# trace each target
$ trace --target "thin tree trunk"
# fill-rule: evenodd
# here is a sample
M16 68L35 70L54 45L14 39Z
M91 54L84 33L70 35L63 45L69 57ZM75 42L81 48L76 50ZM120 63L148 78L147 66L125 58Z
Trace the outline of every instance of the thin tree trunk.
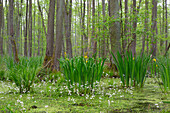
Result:
M17 8L17 20L15 21L17 21L16 25L17 23L16 28L16 41L18 53L19 55L19 49L20 35L20 18L19 5L19 1L17 0L17 6L16 4Z
M3 21L2 22L3 17L3 2L0 0L0 55L3 56L3 43L2 30L1 32Z
M103 20L104 25L103 28L103 32L102 43L101 48L102 46L101 50L102 48L101 52L102 50L102 58L105 58L106 56L106 49L105 36L105 29L106 31L105 27L106 29L105 22L106 22L105 15L106 17L105 10L106 10L105 5L105 0L102 0L102 6Z
M165 34L164 36L165 32L165 0L163 0L163 5L162 3L163 7L162 11L163 9L162 14L162 32L161 36L163 36L161 38L165 38ZM162 55L163 52L163 47L164 41L161 39L160 42L160 49ZM161 20L160 19L160 21L161 21Z
M148 34L148 32L147 34L148 30L148 0L145 0L145 18L144 31L145 32L143 37L142 44L142 50L141 55L143 55L145 48L145 41L146 37L148 41ZM148 42L147 40L147 55L148 53Z
M93 57L96 57L97 51L97 44L95 32L95 0L93 0L93 4L92 15L92 37L93 41L92 39L93 53Z
M72 31L71 26L72 20L71 22L72 18L72 0L70 0L69 11L69 37L68 41L69 47L69 53L68 53L71 58L73 57L72 49L71 36L71 29Z
M87 3L87 36L89 37L85 37L85 53L88 53L91 47L91 28L90 24L91 20L91 0L88 0Z
M36 34L35 26L35 22L36 14L35 16L36 11L35 2L35 0L34 1L34 57L36 52L35 41L35 32Z
M168 38L168 14L167 9L168 11L167 6L167 0L165 0L165 11L166 19L165 32L166 35L165 36L166 39ZM165 50L168 50L168 41L167 39L165 45Z
M40 18L40 13L38 16L38 26L39 24L38 31L38 56L40 56L40 43L41 31L41 27L40 29L41 25Z
M127 45L127 39L129 35L128 36L129 31L128 28L129 30L128 23L129 25L128 19L129 21L128 16L128 0L125 0L125 21L124 32L124 36L122 42L123 40L123 45L122 43L123 48L123 52L125 55L126 49L125 49Z
M42 13L41 7L39 1L40 0L37 0L38 6L39 11L40 11L42 23L46 37L47 37L47 34L45 25L43 15L43 11Z
M27 33L28 29L27 31L28 27L28 0L26 2L26 22L25 33L24 38L25 36L24 49L24 56L28 56L27 49Z
M134 15L133 22L133 28L132 39L131 48L133 56L137 55L136 54L136 33L137 23L137 19L136 15L137 17L136 12L137 12L136 9L136 0L133 0L133 17Z
M148 10L148 0L145 0L145 8L146 12L145 13L146 17L145 22L146 32L148 32L148 19L149 15ZM146 33L147 43L146 47L147 45L147 56L149 53L149 38L148 33Z
M157 43L156 39L157 29L157 0L152 0L152 6L153 4L152 11L152 24L153 22L152 27L152 41L151 50L151 54L154 56L156 56L156 47Z
M28 35L29 39L28 37L29 41L29 46L28 50L29 54L29 57L32 57L32 0L29 0L29 34Z

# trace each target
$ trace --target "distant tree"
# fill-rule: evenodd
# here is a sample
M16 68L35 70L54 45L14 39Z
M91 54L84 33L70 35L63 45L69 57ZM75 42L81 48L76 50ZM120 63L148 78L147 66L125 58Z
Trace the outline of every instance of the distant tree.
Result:
M3 43L2 30L1 31L2 27L3 21L2 23L3 15L3 7L2 0L0 0L0 55L3 56Z
M24 28L25 32L24 37L25 37L24 42L24 56L27 56L28 55L27 50L27 38L28 24L28 0L26 2L26 19L25 30Z

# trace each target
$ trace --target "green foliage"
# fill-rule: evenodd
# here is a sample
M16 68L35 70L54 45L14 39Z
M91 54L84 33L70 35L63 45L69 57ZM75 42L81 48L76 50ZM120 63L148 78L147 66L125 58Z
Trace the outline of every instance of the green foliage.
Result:
M85 94L86 96L87 91L88 91L92 88L93 90L95 83L100 81L103 72L103 68L105 60L101 60L103 59L96 60L92 58L87 59L87 56L84 57L86 58L82 57L77 57L73 58L70 60L66 58L67 59L60 59L60 63L62 64L63 73L64 73L68 88L72 90L72 92L74 88L80 92Z
M31 58L29 59L25 57L21 58L20 57L20 62L18 63L14 63L13 59L11 58L6 58L5 63L6 61L7 72L7 76L8 76L10 80L14 81L17 87L19 88L20 92L20 93L24 93L30 91L31 85L32 85L39 66L42 65L42 58L37 58L39 57L33 58Z
M169 59L164 58L164 62L159 61L157 62L159 67L159 69L161 76L160 77L163 83L164 89L166 93L169 89L170 91L170 69L169 62L170 64Z
M131 86L138 86L143 87L146 76L145 77L147 70L148 64L150 60L150 57L144 56L145 55L141 56L137 56L135 59L132 55L132 53L126 52L125 56L123 58L119 52L117 52L117 56L116 56L112 53L113 58L116 66L117 66L119 73L123 86L129 87L130 82L131 82Z

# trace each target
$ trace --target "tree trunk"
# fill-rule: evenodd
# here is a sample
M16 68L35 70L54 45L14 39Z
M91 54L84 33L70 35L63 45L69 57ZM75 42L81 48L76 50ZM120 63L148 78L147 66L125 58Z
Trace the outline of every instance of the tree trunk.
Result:
M165 0L163 0L163 5L162 3L163 8L162 11L163 9L162 14L162 29L161 38L164 38L165 38L165 34L164 36L165 32ZM161 39L160 40L160 47L161 55L163 52L163 47L164 41ZM160 19L160 21L161 21L161 20Z
M28 29L27 31L28 27L28 0L26 2L26 22L25 33L24 38L25 36L24 49L24 56L28 56L27 49L27 33Z
M137 23L137 19L136 15L137 17L136 12L136 0L133 0L133 18L134 16L133 21L133 30L131 31L133 31L132 35L132 39L131 48L133 56L137 55L136 54L136 33Z
M65 0L57 0L58 8L57 7L56 22L56 29L57 27L56 32L56 43L55 47L56 46L55 50L54 61L54 70L59 71L60 69L60 64L58 59L60 59L61 55L62 46L63 32L63 15L64 17L63 12L63 7L65 6L64 1Z
M46 52L46 56L45 56L43 65L45 66L48 62L49 64L49 68L50 67L52 63L50 63L49 62L51 59L53 55L54 41L54 22L55 8L55 0L50 0L49 12L48 17L48 22L47 35L47 39Z
M145 17L144 31L145 32L143 37L142 44L142 50L141 55L143 55L145 48L145 41L146 37L148 41L148 34L148 32L147 34L148 30L148 0L145 0L145 15L146 19ZM147 48L148 48L148 42L147 40ZM147 54L148 54L148 53L147 52ZM147 50L148 50L148 49L147 49Z
M149 54L148 17L149 16L149 13L148 13L148 0L145 0L145 16L146 18L145 18L145 31L146 31L145 35L144 35L145 37L144 37L144 40L145 40L145 38L147 38L147 45L146 46L147 46L147 55ZM144 44L143 44L143 49L144 49ZM145 43L143 42L143 43ZM144 50L143 50L144 51Z
M38 31L38 56L40 56L40 43L41 31L41 25L40 18L40 14L38 14L38 26L39 24Z
M165 31L165 35L166 33L165 38L167 39L165 45L165 50L168 50L168 38L167 40L168 36L168 16L167 18L168 14L167 9L168 11L167 6L167 0L165 0L165 10L166 20Z
M34 57L36 52L35 41L35 33L36 35L35 25L36 21L35 23L36 14L35 16L36 11L35 0L34 1Z
M28 50L29 54L29 57L32 57L32 0L29 0L29 37L28 35L29 39L29 46Z
M125 55L126 49L125 49L127 45L127 39L129 35L127 34L129 33L128 26L129 22L127 21L129 20L128 17L128 0L125 0L125 19L124 32L124 36L122 42L123 40L122 48L123 46L123 52Z
M72 49L71 36L71 24L72 10L72 0L70 0L70 3L68 3L68 0L66 0L66 6L70 7L67 9L66 7L65 12L65 26L66 40L66 52L69 56L71 59L73 57L72 53ZM68 11L69 8L69 13Z
M19 53L19 49L20 35L20 17L19 6L19 2L18 0L16 4L17 8L17 14L16 25L17 23L16 28L16 40L18 55Z
M102 46L101 50L102 48L101 52L102 50L102 58L103 58L107 57L105 56L106 54L106 49L105 36L105 29L106 31L105 27L106 29L105 22L106 22L105 15L106 17L105 10L106 10L105 5L105 0L102 0L102 6L103 20L104 25L103 28L103 34L101 48Z
M153 4L152 11L152 24L153 22L152 27L152 39L151 50L151 54L154 56L156 56L156 47L157 43L156 39L157 31L157 0L152 0L152 6Z
M92 39L93 52L93 56L96 57L97 51L97 42L95 32L95 0L93 0L93 4L92 15L92 37L93 41Z
M85 54L87 51L88 53L91 47L91 28L90 24L91 20L91 0L88 0L87 3L87 36L89 37L85 37Z
M113 22L112 22L110 26L110 30L111 36L110 35L111 49L112 53L115 54L118 50L120 53L121 48L120 39L121 39L120 34L120 23L119 21L115 21ZM110 15L113 20L119 19L119 4L118 0L110 0Z
M2 23L3 15L3 4L1 0L0 1L0 55L3 56L3 43L2 30L1 32L3 21Z
M13 17L14 5L13 7L14 3L14 0L9 0L9 7L10 11L9 9L10 13L10 19L9 17L10 25L10 39L12 47L14 58L14 62L18 63L19 61L17 50L16 45L16 43L14 39L14 36L15 32L14 34L13 23Z

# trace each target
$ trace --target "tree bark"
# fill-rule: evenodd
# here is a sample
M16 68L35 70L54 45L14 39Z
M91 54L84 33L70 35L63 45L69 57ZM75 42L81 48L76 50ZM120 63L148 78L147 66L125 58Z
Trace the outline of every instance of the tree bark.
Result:
M38 14L38 26L39 24L38 31L38 56L40 56L40 43L41 31L41 25L40 18L40 14Z
M92 37L93 41L92 39L93 52L93 56L96 57L97 51L97 42L95 32L95 0L93 0L93 4L92 15Z
M71 24L72 10L72 0L70 0L70 3L68 3L68 0L66 0L66 6L70 7L67 9L66 7L65 12L65 31L66 35L65 33L66 39L66 52L69 56L69 58L72 58L73 57L72 53L72 49L71 36Z
M2 31L2 27L3 21L2 23L3 15L3 4L1 0L0 1L0 55L3 56L3 41L2 32L1 29Z
M167 39L168 37L168 14L167 9L168 11L167 6L167 0L165 0L165 10L166 20L165 33L165 38ZM168 39L167 41L166 39L165 46L165 50L168 50Z
M14 39L14 36L15 32L14 34L13 23L13 18L14 4L14 0L9 0L9 7L10 11L9 9L10 13L10 19L9 17L10 25L10 39L12 47L14 58L14 62L18 63L19 61L17 50L16 45L16 43Z
M54 61L54 70L59 71L60 69L60 64L58 59L60 59L61 55L62 46L63 32L63 15L64 17L63 12L63 8L65 4L64 5L64 0L57 0L58 8L57 7L56 22L56 43L55 47L56 46L55 50Z
M28 50L29 54L29 57L32 57L32 0L29 0L29 35L28 33L29 37L28 35L29 39L29 46Z
M118 21L113 21L110 26L110 30L111 36L110 35L111 49L112 53L115 54L118 50L120 53L121 49L120 38L121 40L120 31L120 22ZM119 19L119 4L118 0L110 0L110 15L113 20Z
M46 37L47 37L47 34L45 25L43 15L43 11L42 13L41 7L39 1L40 0L37 0L38 6L39 11L40 11L42 23L43 27Z
M103 28L103 33L102 42L101 40L102 44L101 45L102 49L101 47L102 51L101 49L102 53L102 58L105 58L106 56L106 45L105 38L106 34L105 36L106 25L105 27L106 18L105 15L106 17L105 11L106 9L105 0L102 0L102 6L103 20L104 25Z
M156 50L157 46L156 48L157 44L156 38L157 32L157 0L152 0L152 6L153 4L152 11L152 24L153 22L152 27L152 39L151 50L151 54L154 56L156 56Z
M128 19L129 21L128 16L128 0L125 0L125 20L124 31L123 44L122 43L123 51L124 55L126 51L125 47L126 49L127 43L127 39L129 35L128 34L128 30L129 32L128 27L128 23L129 25Z
M24 38L25 36L24 49L24 56L28 56L27 49L27 33L28 29L27 31L28 27L28 0L26 2L26 22L25 33Z
M146 37L148 41L148 38L148 0L145 0L145 18L144 31L145 32L143 37L142 44L142 50L141 55L143 55L145 48L145 41ZM147 40L147 55L148 53L148 42Z
M55 8L55 0L50 0L49 10L48 17L48 23L47 34L47 38L46 36L47 40L46 51L46 56L45 56L43 65L45 66L48 62L49 64L49 66L51 66L51 62L50 64L49 62L52 58L53 54L54 42L54 22Z
M136 11L137 13L136 8L136 0L133 0L133 17L134 15L133 22L133 28L132 39L131 48L133 56L137 55L136 54L136 35L137 21L137 16L136 18L137 14Z

